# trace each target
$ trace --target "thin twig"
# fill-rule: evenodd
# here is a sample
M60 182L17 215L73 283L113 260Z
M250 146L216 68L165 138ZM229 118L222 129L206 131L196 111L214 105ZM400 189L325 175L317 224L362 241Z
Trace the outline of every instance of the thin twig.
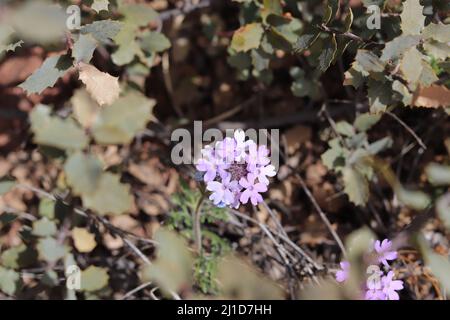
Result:
M123 296L122 296L121 300L125 300L134 294L146 288L152 284L152 282L146 282L128 292Z
M328 33L335 34L348 38L355 41L363 43L366 43L369 42L360 37L350 32L343 32L339 30L332 28L329 27L324 24L322 24L317 27L321 30Z
M407 130L415 139L420 146L425 150L428 148L426 146L420 137L416 134L412 128L411 128L402 120L396 115L393 113L389 111L384 112L387 114L395 120Z
M277 232L277 236L286 243L290 246L306 260L310 263L318 270L322 270L324 268L321 266L316 262L302 249L291 240L287 237L282 234L278 233ZM229 210L235 215L239 217L260 227L263 232L267 234L268 233L274 233L269 228L260 222L236 210L232 209ZM272 239L273 238L269 236L269 238L271 238Z
M303 178L297 172L293 172L299 180L300 183L305 193L308 197L318 213L340 248L344 256L346 257L347 255L345 248L342 241L332 226L328 218L319 205L309 189L306 184Z
M265 208L268 212L274 222L279 230L284 236L288 237L288 236L285 230L278 219L276 215L273 211L264 200L262 203Z
M278 150L280 156L285 162L287 166L294 174L299 180L303 190L307 196L310 200L320 217L323 221L331 234L335 240L343 254L346 258L347 254L345 248L342 241L332 226L326 215L320 207L316 200L307 186L304 180L294 167L288 164L287 160L282 150L277 146Z

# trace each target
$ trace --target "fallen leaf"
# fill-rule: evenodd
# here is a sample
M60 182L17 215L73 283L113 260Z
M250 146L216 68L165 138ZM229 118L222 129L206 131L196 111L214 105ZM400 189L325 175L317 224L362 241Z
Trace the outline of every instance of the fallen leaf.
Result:
M441 85L433 85L426 88L420 88L415 92L412 105L419 107L433 108L442 107L446 107L450 106L450 91L445 86Z
M72 231L72 237L74 241L75 248L80 252L82 253L86 253L90 252L95 248L97 244L95 240L95 236L89 232L86 228L79 228L75 227Z
M107 73L99 71L95 66L81 62L79 64L79 78L86 86L86 88L90 95L96 100L99 105L111 105L119 96L120 92L120 88L118 80L118 77L114 77Z

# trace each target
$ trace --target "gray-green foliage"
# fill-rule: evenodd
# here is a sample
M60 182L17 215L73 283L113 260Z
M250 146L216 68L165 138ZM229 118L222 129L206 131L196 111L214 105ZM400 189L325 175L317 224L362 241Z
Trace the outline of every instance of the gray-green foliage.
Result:
M425 26L425 17L423 13L423 8L418 1L408 0L403 3L403 11L401 15L401 34L385 44L384 48L378 54L360 49L352 66L345 75L345 84L359 88L364 82L368 87L369 103L372 114L386 111L388 107L397 105L412 106L423 106L422 102L417 100L421 88L429 87L439 80L436 68L433 68L432 64L438 65L444 62L450 55L450 47L448 43L448 25L431 23ZM448 101L433 105L424 104L426 106L447 106Z
M367 131L380 120L379 116L365 113L358 116L352 125L344 120L337 123L334 129L338 137L328 140L329 148L326 152L322 154L322 160L327 168L343 175L344 192L348 195L351 202L357 205L365 205L369 198L369 183L372 179L374 175L374 171L370 164L367 162L367 158L378 154L392 145L392 140L389 136L370 143L368 139Z

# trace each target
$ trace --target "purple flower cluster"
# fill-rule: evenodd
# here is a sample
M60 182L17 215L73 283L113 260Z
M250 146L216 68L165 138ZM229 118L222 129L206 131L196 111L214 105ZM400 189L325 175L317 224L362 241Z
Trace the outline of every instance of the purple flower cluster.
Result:
M378 240L374 242L372 251L376 258L376 261L384 266L386 274L380 269L378 265L371 265L367 270L374 270L366 281L365 290L365 300L399 300L399 294L396 292L403 289L403 281L399 280L394 280L394 271L391 270L388 262L396 259L398 255L396 251L392 250L392 241L385 239L381 242ZM346 261L342 261L340 264L341 269L336 272L336 280L339 282L343 282L348 279L350 268L350 263Z
M236 208L250 201L254 206L263 201L261 193L266 192L268 188L269 181L268 177L272 177L276 174L274 166L270 164L269 151L265 145L258 146L253 140L245 140L245 133L241 130L234 131L234 138L226 137L224 140L216 142L213 146L209 145L202 149L202 157L198 161L196 169L203 173L203 179L206 184L207 190L211 192L209 199L217 206L221 207L228 206Z

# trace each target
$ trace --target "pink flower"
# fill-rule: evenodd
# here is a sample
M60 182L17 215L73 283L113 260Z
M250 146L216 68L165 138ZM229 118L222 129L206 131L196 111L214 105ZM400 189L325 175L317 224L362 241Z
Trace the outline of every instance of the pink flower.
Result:
M264 166L270 163L270 158L268 157L269 153L269 151L266 146L262 145L258 147L256 144L250 144L248 148L248 152L246 158L246 160L249 166L253 167L260 166Z
M234 138L236 142L236 151L235 155L236 157L236 161L241 162L245 157L245 152L246 148L249 143L249 141L245 142L245 134L243 130L236 130L234 133Z
M230 206L237 209L241 203L245 204L250 200L255 205L263 201L262 197L260 193L267 191L267 187L269 183L268 177L272 177L276 174L274 166L270 164L269 151L266 146L259 146L252 140L245 140L245 133L241 130L235 130L233 138L227 137L223 140L211 145L207 146L202 149L202 158L196 163L196 169L202 173L197 179L203 179L207 186L207 190L211 192L210 197L214 204L219 207Z
M269 183L267 176L272 177L276 175L275 168L273 165L266 165L268 166L255 167L251 168L253 167L248 168L249 171L256 176L261 183L268 185Z
M374 249L376 252L378 256L377 258L379 263L381 263L387 267L389 267L388 260L395 260L397 257L397 252L395 251L390 251L393 242L387 239L385 239L381 242L377 239L374 244Z
M215 155L219 158L225 163L229 164L234 161L236 149L236 142L233 138L227 137L222 141L220 141L216 143L215 151Z
M366 291L365 296L365 300L386 300L386 296L381 289L370 289Z
M388 274L381 279L383 287L382 291L386 296L387 300L399 300L399 295L396 291L404 289L403 285L403 281L399 280L393 280L394 275L394 271L389 271Z
M256 176L252 174L248 174L247 178L244 177L240 179L239 184L245 189L240 196L240 201L244 204L248 203L249 198L253 205L257 205L259 203L263 201L262 196L259 194L267 191L267 186L261 182L255 183Z
M204 176L204 180L205 182L209 182L215 179L217 175L221 176L221 177L226 175L226 171L225 170L230 166L226 164L216 160L217 159L209 160L204 158L200 158L195 168L199 171L205 172Z
M336 274L336 281L341 282L343 282L348 279L350 264L348 261L341 261L340 264L341 270L337 271Z
M237 181L230 181L230 176L224 178L221 182L213 181L208 182L207 186L207 190L212 191L212 193L209 198L216 205L220 205L218 204L222 203L226 205L234 204L234 197L235 199L234 192L240 189Z

